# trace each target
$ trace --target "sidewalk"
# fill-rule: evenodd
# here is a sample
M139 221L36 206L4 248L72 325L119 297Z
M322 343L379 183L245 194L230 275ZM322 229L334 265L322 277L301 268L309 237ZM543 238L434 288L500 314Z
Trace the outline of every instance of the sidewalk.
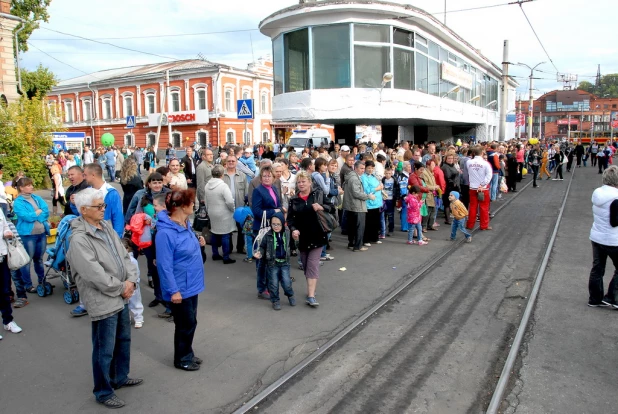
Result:
M588 308L588 279L592 261L592 253L588 237L592 221L591 200L592 191L601 185L601 178L596 169L590 168L575 168L575 176L546 274L543 281L535 310L518 363L519 371L513 390L507 398L511 406L507 413L537 414L542 413L610 413L616 411L616 384L618 380L618 332L617 325L618 311L605 308ZM613 264L609 260L604 280L607 287L614 271ZM564 185L568 184L569 173L565 178Z

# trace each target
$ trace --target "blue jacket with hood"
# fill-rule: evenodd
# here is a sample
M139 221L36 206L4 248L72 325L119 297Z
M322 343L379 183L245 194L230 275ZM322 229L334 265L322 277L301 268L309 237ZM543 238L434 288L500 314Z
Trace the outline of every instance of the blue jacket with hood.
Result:
M189 224L186 229L171 221L167 211L162 211L157 214L157 232L155 240L157 269L159 274L163 299L168 302L175 293L180 292L182 298L188 298L196 295L205 290L204 269L199 243Z
M104 195L104 202L107 206L104 215L104 220L109 220L111 223L113 228L120 238L122 238L124 234L124 225L125 227L124 216L122 206L122 199L118 191L108 183L106 183L99 189Z

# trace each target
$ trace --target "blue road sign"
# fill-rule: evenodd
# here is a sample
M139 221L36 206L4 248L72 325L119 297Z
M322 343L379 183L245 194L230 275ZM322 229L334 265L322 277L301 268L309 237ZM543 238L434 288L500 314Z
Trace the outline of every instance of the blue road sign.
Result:
M237 113L237 118L240 119L252 119L254 118L253 113L253 100L251 99L246 99L242 100L238 100L237 103L238 112Z
M59 140L65 138L82 138L82 140L86 136L84 132L52 132L51 135L54 140L58 139Z
M135 116L127 116L126 119L126 128L135 128L136 124L136 121Z

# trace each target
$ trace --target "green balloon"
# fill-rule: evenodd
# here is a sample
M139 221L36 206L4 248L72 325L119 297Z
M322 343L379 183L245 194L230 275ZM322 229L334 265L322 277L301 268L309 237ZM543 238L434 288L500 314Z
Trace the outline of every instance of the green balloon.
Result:
M101 137L101 144L105 147L109 147L113 145L115 141L115 138L113 134L109 133L104 133Z

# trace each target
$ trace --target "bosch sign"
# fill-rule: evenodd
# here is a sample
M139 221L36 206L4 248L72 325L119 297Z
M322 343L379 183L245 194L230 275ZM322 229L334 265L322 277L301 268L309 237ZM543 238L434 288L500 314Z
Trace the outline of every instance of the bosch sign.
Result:
M208 110L199 110L197 111L191 111L179 112L168 114L164 113L162 119L162 125L173 124L171 125L182 124L208 124L209 122ZM158 126L159 120L161 118L161 114L148 114L148 122L149 126Z

